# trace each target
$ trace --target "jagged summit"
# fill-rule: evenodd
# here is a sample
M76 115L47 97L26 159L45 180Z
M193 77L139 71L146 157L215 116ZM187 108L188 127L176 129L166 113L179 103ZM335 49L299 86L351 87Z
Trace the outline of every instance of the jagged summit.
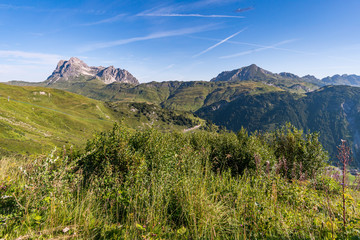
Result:
M280 73L279 74L279 75L285 78L295 79L299 79L300 77L294 74L286 72L282 72Z
M276 77L274 76L276 75L269 71L263 69L254 64L251 64L251 65L230 71L225 71L221 73L216 77L210 80L214 82L223 81L235 81L260 80L267 79L270 77Z
M76 57L72 57L68 60L60 60L56 68L53 72L47 79L45 82L49 85L53 84L60 81L70 81L78 77L83 76L91 78L98 78L104 82L105 84L109 84L114 82L118 82L134 84L136 85L139 84L138 80L130 73L123 69L113 67L115 66L105 67L100 66L98 67L89 66L84 62Z
M294 84L307 82L319 86L323 86L324 84L322 81L311 75L307 75L303 77L299 77L299 76L289 72L273 73L267 70L261 68L254 64L230 71L225 71L221 73L216 77L210 80L214 82L223 81L228 81L232 82L239 81L257 81L266 82L270 84L273 84L280 81L282 85L286 82L289 84Z
M326 77L322 79L323 83L329 85L343 85L356 86L360 86L360 76L353 74L347 75L349 74L345 74L341 75L337 74L331 77Z

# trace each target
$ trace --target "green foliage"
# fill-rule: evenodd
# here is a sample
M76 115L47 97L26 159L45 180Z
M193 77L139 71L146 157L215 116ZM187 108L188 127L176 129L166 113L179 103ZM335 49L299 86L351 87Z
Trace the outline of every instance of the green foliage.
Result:
M215 171L231 170L232 174L237 175L242 174L245 169L254 171L258 174L267 173L272 169L274 169L283 176L289 179L303 179L315 177L321 169L323 169L327 160L327 153L324 151L316 133L312 133L304 135L302 131L297 129L289 123L287 125L276 131L270 133L262 134L255 132L250 137L248 133L243 127L237 134L231 133L214 134L207 138L208 142L202 142L202 146L209 146L210 150L210 157Z
M225 133L214 135L208 144L210 145L210 161L211 159L215 171L222 170L222 171L230 169L233 175L238 175L243 173L245 169L250 170L264 170L266 165L266 161L273 165L275 161L274 155L260 134L254 134L250 137L247 131L242 128L236 136L234 133Z
M360 123L360 116L357 110L360 106L360 88L345 86L327 86L315 91L310 92L305 95L294 94L287 92L267 92L259 94L249 95L239 95L231 101L219 101L207 106L204 106L195 112L198 116L211 121L219 126L225 126L228 130L239 131L242 126L249 130L249 132L260 131L272 131L289 122L299 129L306 131L319 133L319 140L328 152L332 163L338 162L336 157L337 151L336 147L339 143L341 139L346 139L352 147L354 157L353 166L359 165L358 158L360 152L358 147L356 130Z
M123 117L126 124L134 128L139 128L139 122L146 123L151 126L163 130L169 130L178 128L179 129L186 127L189 128L199 124L204 121L198 118L193 114L189 112L181 111L177 111L164 109L157 105L153 104L142 103L136 102L129 103L119 102L109 102L105 104L116 113L119 117Z
M296 161L301 161L299 156L317 156L293 150L297 148L284 146L301 146L309 150L311 145L306 145L307 137L298 135L298 130L285 128L274 133L257 133L249 135L244 128L237 134L224 132L164 133L151 129L144 131L132 131L123 126L115 125L112 130L97 134L86 146L83 152L70 154L70 150L55 151L48 156L26 161L3 158L0 165L0 215L1 221L0 238L11 239L21 238L38 239L64 238L101 239L308 239L332 239L358 236L360 212L358 201L360 193L349 188L346 194L348 223L346 233L341 230L341 199L338 194L339 184L323 173L312 179L288 179L277 173L278 158L275 154L278 147L285 154L292 150ZM283 136L282 141L272 145L271 139L275 141L275 136ZM1 196L12 196L10 202ZM286 139L293 139L297 140L287 144Z
M112 184L114 180L119 184L123 183L129 171L133 168L139 165L140 160L134 158L128 145L128 140L129 134L128 130L115 124L113 129L108 132L103 132L99 134L92 140L88 141L86 148L85 147L86 154L79 158L78 163L78 168L82 169L84 177L84 183L87 184L91 181L101 181L105 184Z
M280 160L279 171L286 177L290 179L295 178L302 178L304 174L312 176L316 176L317 172L322 169L327 161L327 153L323 149L321 144L318 140L318 133L311 133L304 135L303 131L297 129L292 125L288 123L280 129L276 130L271 137L270 144L274 151L276 158Z
M96 79L88 79L83 76L67 82L61 82L49 86L56 88L63 89L101 100L111 101L151 103L156 104L165 109L193 111L199 116L216 124L237 132L243 126L251 132L257 131L272 131L288 122L305 131L318 132L320 141L328 152L332 162L336 164L336 147L341 139L347 139L352 146L354 154L353 166L360 165L360 151L358 147L356 128L360 123L360 117L357 111L360 105L359 88L347 86L326 86L317 90L317 86L300 78L283 75L265 74L261 71L254 72L246 81L239 81L238 75L239 69L220 74L225 78L218 82L210 82L198 81L186 82L172 81L159 83L155 82L140 84L136 86L127 84L114 83L107 85ZM5 142L0 143L8 148L15 145L20 145L19 149L29 148L31 141L23 141L24 131L9 131L9 127L0 125L0 132L7 133L6 138L11 139L9 143ZM191 117L180 114L178 118L171 114L158 115L162 122L171 123L189 126ZM139 129L138 118L131 114L124 114L129 126ZM151 125L150 116L141 118L140 124ZM174 121L167 122L167 118ZM38 153L43 149L36 149ZM12 83L24 85L24 83Z

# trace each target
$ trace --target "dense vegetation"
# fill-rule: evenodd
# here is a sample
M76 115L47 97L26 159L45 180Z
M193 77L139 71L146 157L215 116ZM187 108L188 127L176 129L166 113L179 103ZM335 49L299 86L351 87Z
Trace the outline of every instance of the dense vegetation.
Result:
M131 131L123 126L116 125L112 130L98 134L88 142L84 150L63 149L55 150L50 155L26 160L7 157L2 158L0 164L0 238L11 239L66 238L95 239L358 239L360 226L359 193L354 186L345 188L347 226L343 229L342 218L343 209L340 184L337 180L338 172L332 173L329 168L325 168L327 156L318 140L318 134L304 134L289 124L273 132L248 134L244 128L237 134L225 132L163 133L153 129L142 131Z
M61 89L80 94L92 98L104 101L144 102L157 104L167 109L180 110L195 111L200 108L221 100L226 100L230 101L240 94L253 94L276 91L282 91L282 89L275 86L270 86L264 83L248 81L244 82L216 82L196 81L182 82L178 81L160 82L154 82L146 83L134 86L129 84L119 83L115 82L107 85L103 84L100 80L95 79L91 80L86 80L86 78L78 78L70 82L61 82L48 86L49 87Z
M236 75L238 71L234 72L225 72L220 81L207 82L203 81L181 82L177 81L144 83L136 86L127 84L115 83L107 85L96 79L90 80L82 77L69 81L60 82L50 86L67 90L78 93L97 99L120 103L125 102L152 103L160 106L165 110L179 110L193 111L201 117L227 129L237 131L243 126L251 132L257 130L271 131L287 122L291 122L298 128L308 131L320 131L320 140L329 154L332 162L336 165L336 146L341 139L346 139L351 143L355 161L351 162L354 167L360 167L360 133L357 128L360 123L360 116L358 110L360 106L360 93L359 88L346 86L326 86L314 91L305 93L303 89L309 87L307 82L298 78L292 79L290 74L281 75L267 74L257 71L249 75L248 80L242 80ZM299 85L297 81L303 81L303 85Z
M256 130L271 131L287 122L294 124L297 128L313 132L320 132L320 141L328 152L333 163L337 165L336 148L341 139L345 139L351 143L354 156L353 166L359 168L360 164L360 133L358 129L360 122L360 93L359 88L346 86L324 86L331 84L345 84L358 86L359 75L337 75L320 80L310 75L302 77L286 72L276 74L260 68L254 64L246 67L223 72L210 81L191 81L183 82L179 81L153 82L134 85L117 82L106 84L99 79L87 76L77 75L69 79L61 79L52 84L46 82L30 83L15 81L8 83L21 86L25 85L40 86L61 89L76 93L99 100L120 103L149 103L159 105L165 110L193 111L203 118L229 130L237 131L243 126L251 132ZM138 128L144 125L151 125L152 121L145 117L135 117L125 111L121 111L127 120L132 118L140 122L135 124L131 123L131 127ZM163 114L158 111L157 119L165 119L169 117L177 122L175 115L170 114ZM187 120L181 122L188 125L193 120L192 116L185 113ZM162 121L160 129L166 130L168 122Z
M238 131L242 126L246 128L250 131L258 130L263 131L273 130L286 123L290 122L300 129L305 131L318 132L320 141L329 153L333 163L336 163L337 146L341 139L345 139L352 143L354 156L354 160L352 164L357 167L360 167L359 156L360 136L358 126L360 126L360 88L344 86L328 86L301 96L287 92L274 92L255 95L242 95L230 102L222 101L200 109L196 112L200 117L213 121L216 125L223 126L234 131Z
M0 84L0 153L9 153L32 154L47 153L56 146L61 147L68 144L72 144L76 146L80 146L86 143L87 139L91 138L96 131L102 131L111 129L114 123L119 120L122 120L124 124L130 127L140 129L144 129L152 127L160 129L164 131L188 129L205 121L203 121L192 114L188 112L169 110L144 103L135 103L119 102L106 103L68 92L55 89L39 87L19 87Z
M189 128L193 127L197 125L206 125L205 121L197 117L191 112L170 110L164 109L159 106L155 104L151 104L136 102L127 103L121 102L107 102L106 106L111 109L118 118L126 121L127 125L135 129L144 129L143 125L146 124L149 126L155 126L163 131L170 131L176 129L174 126L181 127L177 129L185 128Z

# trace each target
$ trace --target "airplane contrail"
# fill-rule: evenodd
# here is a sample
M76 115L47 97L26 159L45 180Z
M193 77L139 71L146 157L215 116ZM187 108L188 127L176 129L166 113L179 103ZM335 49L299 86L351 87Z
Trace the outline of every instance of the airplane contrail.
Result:
M197 54L192 57L197 57L211 50L224 43L230 39L234 37L247 29L248 28L245 28L228 37L224 39L212 46L203 51L198 54Z
M136 16L159 17L191 17L210 18L246 18L243 16L223 15L212 15L194 14L190 14L172 13L141 13L136 15Z
M236 57L245 55L266 50L269 49L276 49L276 47L281 45L296 41L296 39L290 39L292 40L288 40L282 41L278 43L268 46L261 47L256 49L246 51L235 54L224 56L220 57L220 59L223 59Z
M252 10L255 8L252 7L249 7L245 8L239 8L235 10L236 12L240 13Z

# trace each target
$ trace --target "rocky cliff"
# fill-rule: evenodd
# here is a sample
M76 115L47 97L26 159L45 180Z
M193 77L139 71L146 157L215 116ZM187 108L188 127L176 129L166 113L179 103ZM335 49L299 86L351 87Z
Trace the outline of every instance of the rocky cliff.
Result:
M128 83L136 85L139 84L138 80L130 73L126 70L113 67L115 66L105 67L97 67L89 66L78 58L73 57L68 60L62 60L58 63L56 68L50 76L45 81L47 85L50 85L60 81L72 81L78 77L83 76L90 78L98 78L104 82L105 84L109 84L115 82Z

